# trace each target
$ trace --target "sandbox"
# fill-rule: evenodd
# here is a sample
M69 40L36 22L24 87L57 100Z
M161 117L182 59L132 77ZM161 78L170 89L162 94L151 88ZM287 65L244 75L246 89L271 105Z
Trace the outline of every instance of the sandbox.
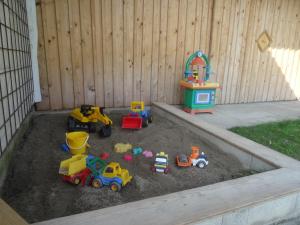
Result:
M279 201L288 209L274 216L260 217L258 213L250 217L254 222L258 219L269 221L282 218L299 206L299 164L298 162L229 132L215 127L205 123L199 124L189 115L171 106L157 103L153 105L154 123L147 128L137 131L120 130L120 117L123 113L119 111L108 112L114 121L113 136L101 140L97 134L92 134L89 142L92 147L90 153L98 155L103 151L111 152L110 160L120 162L134 177L133 181L119 193L115 193L107 188L98 189L75 186L62 182L57 173L60 161L69 157L67 153L62 152L58 147L64 140L66 114L41 114L33 116L33 123L22 144L15 150L8 176L4 186L3 197L14 209L30 222L45 221L36 224L72 224L76 221L80 224L94 223L105 220L105 224L142 224L152 224L158 219L164 224L195 224L228 224L240 217L249 219L249 215L259 208L270 206L274 211L273 200ZM165 151L170 155L171 174L151 174L150 167L153 161L139 156L129 163L124 161L121 154L112 153L113 145L118 142L127 142L156 152ZM192 168L177 168L173 161L177 153L190 153L190 145L198 145L208 154L209 165L206 169ZM290 170L291 166L297 170ZM285 203L288 197L289 204Z

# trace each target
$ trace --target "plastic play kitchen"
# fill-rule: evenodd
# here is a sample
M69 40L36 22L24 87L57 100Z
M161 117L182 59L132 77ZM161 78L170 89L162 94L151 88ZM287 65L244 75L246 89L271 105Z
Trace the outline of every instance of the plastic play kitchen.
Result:
M163 173L167 174L169 171L168 158L168 154L167 154L164 152L160 152L156 154L155 159L154 165L151 168L152 172L156 172Z
M208 81L211 73L211 69L210 64L208 58L205 54L200 51L197 51L190 56L187 61L185 67L184 79L180 81L180 86L184 88L184 111L192 114L199 113L212 113L212 110L215 104L216 89L220 88L219 83L213 83Z
M133 101L135 102L131 102L131 111L127 116L123 116L122 121L122 128L129 129L140 129L143 127L147 127L150 122L151 124L153 119L152 116L150 109L145 109L144 104L144 102L140 101Z
M96 132L96 126L98 122L101 122L103 125L100 130L100 135L104 137L109 137L111 134L111 130L112 120L103 112L104 108L90 105L81 105L81 107L80 108L76 108L73 110L68 118L68 130L71 131L79 131Z
M183 154L181 154L176 156L176 162L177 166L182 167L187 167L196 166L200 168L203 168L207 166L208 164L207 156L206 156L204 152L203 152L200 154L199 155L200 148L196 146L192 146L191 148L192 152L189 157Z
M66 133L66 143L62 145L62 149L63 147L64 151L69 152L69 151L74 155L78 154L82 154L86 152L86 148L89 147L90 147L88 143L87 142L89 138L89 134L87 132L81 131L73 131L75 132L70 132Z

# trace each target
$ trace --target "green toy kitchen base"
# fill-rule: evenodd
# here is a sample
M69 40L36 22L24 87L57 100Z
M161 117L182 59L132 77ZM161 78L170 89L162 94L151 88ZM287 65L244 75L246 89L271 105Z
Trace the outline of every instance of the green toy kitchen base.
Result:
M198 85L192 84L181 80L180 85L185 88L184 89L184 111L185 111L192 114L201 113L212 113L213 108L215 105L215 101L216 89L219 88L219 84L215 83L208 83L200 85Z

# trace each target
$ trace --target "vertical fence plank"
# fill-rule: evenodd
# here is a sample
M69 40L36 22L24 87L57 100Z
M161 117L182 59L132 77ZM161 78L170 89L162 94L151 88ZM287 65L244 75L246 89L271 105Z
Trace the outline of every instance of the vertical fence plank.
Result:
M84 104L84 92L83 79L84 81L83 72L82 58L81 43L81 34L80 19L79 0L68 0L69 6L69 13L70 29L71 47L72 53L71 57L72 65L73 80L74 88L74 102L75 106L80 106L78 105Z
M211 38L212 32L211 28L212 23L213 9L214 5L214 1L208 0L204 0L203 3L203 9L202 18L203 24L201 27L201 31L200 36L201 34L200 43L200 48L204 53L208 55L210 50L210 48L209 50Z
M166 67L165 86L165 90L168 90L166 94L166 102L170 104L174 104L173 100L174 92L178 89L174 89L175 78L176 50L177 40L178 26L178 13L179 1L177 0L172 0L174 1L169 1L168 12L168 18L167 37L166 58Z
M135 0L135 8L134 17L135 21L134 28L134 67L133 88L133 96L134 100L141 100L141 83L142 63L142 51L143 31L143 11L144 13L143 4L144 0Z
M274 41L273 42L268 50L267 49L268 58L266 62L266 67L265 74L266 72L266 77L264 81L264 89L262 99L264 101L266 101L268 97L269 92L270 82L275 79L273 79L272 68L273 68L274 60L272 57L272 52ZM271 18L270 17L271 23L271 27L267 30L269 34L272 38L276 37L278 22L280 18L279 17L280 10L281 0L276 0L273 2L274 4L273 14Z
M289 62L287 66L287 72L288 76L287 77L288 85L289 85L286 90L283 98L289 100L295 100L296 98L294 94L293 93L294 89L293 85L295 74L297 73L295 69L297 66L297 49L299 41L297 32L295 32L297 28L297 24L294 19L298 17L299 7L298 9L297 5L299 1L294 0L293 8L291 9L290 14L289 22L291 26L291 35L293 39L292 43L290 43L289 48Z
M236 14L238 22L235 31L236 29L235 45L234 49L235 55L233 62L233 68L231 74L232 72L231 78L232 76L231 82L229 95L228 102L231 103L235 103L235 97L237 94L236 90L238 85L238 81L240 74L239 67L240 69L240 63L243 59L244 55L242 51L243 50L242 46L244 41L243 36L243 28L247 27L247 21L245 25L245 12L247 5L247 1L245 1L241 0L239 6L236 6ZM236 50L239 49L238 51Z
M225 68L227 61L228 57L227 52L228 45L227 44L228 40L230 23L229 24L231 13L231 0L228 0L224 1L223 11L223 15L222 24L221 23L222 30L220 34L220 38L219 42L221 42L219 48L219 54L218 52L219 58L219 62L217 66L213 66L212 70L216 73L211 76L216 76L216 80L222 85L223 85L223 81L225 77L224 75L225 73ZM217 91L216 94L216 102L220 104L221 100L222 91ZM215 50L213 48L214 44L212 44L211 49L212 47L211 51Z
M235 95L233 96L234 98L234 103L239 103L240 95L240 90L242 86L243 80L243 73L242 73L245 63L247 63L245 59L246 57L246 50L247 39L249 24L250 14L251 4L251 0L247 0L246 2L241 2L246 4L244 5L242 13L244 20L242 27L240 30L241 46L240 58L238 59L239 61L239 65L237 73L237 85Z
M125 0L124 3L124 106L130 106L130 103L133 99L133 67L134 61L133 54L134 44L133 40L134 28L134 0Z
M38 62L40 78L40 83L41 91L42 101L37 104L37 109L40 110L48 110L50 107L49 93L48 86L48 78L47 69L46 65L47 61L45 53L45 43L44 36L43 32L44 32L42 20L41 4L38 4L36 7L37 22L38 32Z
M225 98L224 104L228 104L226 103L231 103L230 100L232 90L232 86L235 75L234 72L236 61L236 55L238 51L236 51L236 50L238 46L238 32L239 22L243 22L238 19L240 13L239 8L240 8L241 0L236 0L238 1L234 1L234 4L232 10L232 15L234 18L233 23L230 24L232 28L232 34L230 46L230 51L228 57L228 62L227 62L229 66L228 69L227 82L225 88L226 86L226 92L224 88Z
M286 94L287 90L290 90L290 74L288 73L288 69L293 67L292 66L293 59L292 50L292 46L294 42L294 37L293 32L295 29L295 27L292 21L293 14L293 10L296 6L295 1L291 0L290 1L287 11L287 15L285 18L285 27L288 27L288 31L285 33L289 36L285 38L283 49L284 49L283 55L283 59L281 67L282 77L282 86L280 89L280 95L279 100L283 100L287 99Z
M168 23L167 19L168 9L168 0L161 0L160 24L160 34L159 39L160 37L159 50L159 69L158 76L159 74L158 83L158 101L166 102L165 90L166 91L164 88L165 84L164 85L165 80L166 66L166 55L167 27L167 23Z
M141 100L143 100L147 106L148 104L149 106L151 100L150 96L151 74L151 69L152 47L152 35L153 7L153 1L144 1L143 26L143 31L142 52L142 65L141 86Z
M48 81L50 101L50 109L53 110L62 109L62 103L61 82L59 64L58 46L57 39L56 21L55 16L55 5L54 0L46 0L41 3L43 19L43 23L45 43L45 48L47 63Z
M254 66L253 77L253 88L252 88L254 91L250 101L253 102L257 101L257 96L259 96L260 98L262 88L260 88L263 83L263 78L264 80L265 74L261 72L262 66L265 62L266 59L264 58L265 54L265 52L260 52L257 46L254 46L257 48L255 48L257 53L256 54ZM259 21L257 25L256 40L260 34L264 31L265 31L266 23L268 14L267 13L267 9L271 7L268 5L268 1L263 1L261 6L261 10L259 16L260 21Z
M93 47L91 17L91 9L90 0L80 0L80 22L81 26L82 44L81 43L82 51L83 72L84 76L84 83L85 103L88 104L95 104L95 89L93 63Z
M61 82L63 106L66 110L74 107L74 101L73 82L72 71L71 52L70 35L70 31L68 11L68 0L55 0L56 14L56 19L58 39L58 44L59 56L60 66Z
M183 94L182 88L180 88L179 83L179 82L183 77L184 69L185 51L184 53L185 33L186 26L187 10L187 0L180 0L179 7L178 24L177 45L176 57L175 68L175 76L174 88L175 92L173 96L173 102L178 105L181 101ZM201 23L201 20L197 22Z
M153 24L152 51L152 59L151 78L151 82L150 97L152 102L157 101L157 96L158 88L157 90L158 85L158 81L159 73L158 74L159 68L159 47L160 39L159 41L160 33L160 25L159 27L160 21L160 0L154 0L153 7Z
M263 1L256 0L256 9L254 12L254 19L253 17L254 23L254 28L253 32L249 33L249 35L253 36L252 44L251 46L252 54L249 62L251 66L249 69L248 74L249 77L248 82L248 87L247 102L253 102L253 101L255 94L255 89L256 89L255 85L257 78L257 72L256 74L258 58L260 57L260 53L256 43L256 40L262 29L261 26L263 18L262 16L263 6L264 6L266 2L261 2Z
M298 38L299 39L295 39L295 43L292 48L292 49L295 53L293 65L293 68L291 72L290 88L290 92L288 93L287 94L287 98L291 99L291 100L295 99L300 98L300 84L299 86L300 80L300 39ZM294 18L299 18L300 6L300 2L296 0L295 2L296 4L294 8L295 11L294 11L293 15L292 20L296 27L295 28L294 32L295 38L299 36L298 32L300 29L300 21Z
M203 7L204 1L200 0L197 0L196 3L196 9L195 26L195 31L194 36L195 34L194 41L194 48L193 52L200 50L200 39L202 38L201 35L201 31L202 25L204 25L202 20L203 16Z
M195 25L196 9L196 1L192 0L188 0L187 11L188 12L187 15L186 27L185 38L185 58L183 64L187 58L193 53L194 48L195 30Z
M273 88L273 100L277 101L280 100L280 92L283 87L282 85L284 80L280 66L277 62L282 62L284 55L283 53L282 55L282 50L284 47L287 39L285 35L282 35L282 33L287 34L290 28L286 26L285 21L286 23L285 19L281 19L279 22L279 29L283 32L277 32L280 34L277 34L276 39L276 55L274 55L274 59L276 63L274 64L275 74L275 78L276 82ZM282 5L280 18L285 18L288 12L288 7L290 3L290 1L282 1Z
M113 83L114 97L114 107L119 107L124 105L124 101L123 94L124 87L123 64L123 4L118 0L112 0L112 14L113 36Z
M234 33L234 29L235 13L236 2L233 0L230 5L227 6L230 7L230 20L228 21L229 25L229 30L227 42L226 55L225 53L226 61L224 71L224 78L222 84L221 95L219 101L219 102L223 104L226 103L226 95L228 100L228 94L227 89L228 91L228 86L230 85L229 81L230 77L229 78L230 70L230 65L231 67L230 61L232 61L232 59L233 55L231 54L232 50Z
M104 82L105 102L105 106L108 107L112 107L114 103L113 104L114 99L113 86L113 81L112 68L113 64L112 53L112 19L111 15L112 9L111 1L103 0L102 1L102 24L103 30L102 28L103 34L103 60Z
M95 0L91 0L91 5L92 27L93 49L94 70L95 82L95 101L97 106L103 106L105 105L104 100L104 95L105 95L104 91L103 70L103 61L102 40L102 24L101 1Z
M249 21L247 29L246 38L244 58L244 63L242 68L240 72L241 72L241 83L239 91L239 99L238 101L243 103L247 101L247 97L249 86L249 79L251 79L249 75L249 71L251 67L250 61L252 57L253 51L253 43L255 43L254 35L250 35L254 32L254 28L255 22L254 24L255 19L254 15L253 15L256 10L256 1L250 1L250 8L249 17L252 17Z
M225 11L225 2L223 1L216 1L214 6L212 26L212 31L210 55L211 65L215 73L213 74L215 75L210 78L215 80L217 79L218 71L218 64L220 60L220 54L219 54L221 38L221 32L223 28L222 26L223 16L223 15Z

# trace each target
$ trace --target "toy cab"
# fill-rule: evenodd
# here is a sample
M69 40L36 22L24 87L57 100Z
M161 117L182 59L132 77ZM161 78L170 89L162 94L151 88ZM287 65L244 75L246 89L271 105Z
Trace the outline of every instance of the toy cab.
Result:
M181 155L177 155L176 158L176 164L180 167L190 167L192 164L190 157L189 157L184 154L179 154Z
M168 154L167 154L163 152L159 152L161 153L157 153L155 157L155 161L154 164L151 169L153 173L154 172L165 173L166 175L169 171L168 158Z
M115 191L119 191L124 187L132 180L132 176L130 176L128 170L126 169L121 168L119 163L115 162L111 162L104 168L103 172L98 174L94 174L93 180L92 182L92 186L96 188L100 188L104 186L110 186L111 190Z

